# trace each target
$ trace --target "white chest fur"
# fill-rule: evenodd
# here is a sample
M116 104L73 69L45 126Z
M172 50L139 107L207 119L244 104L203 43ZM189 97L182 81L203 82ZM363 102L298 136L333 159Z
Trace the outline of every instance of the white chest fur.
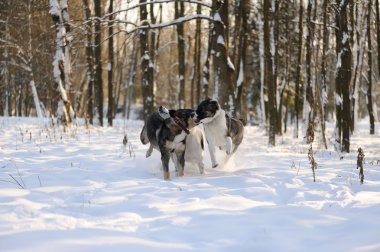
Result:
M184 131L181 131L181 133L175 137L173 141L168 141L166 142L166 146L167 148L172 150L185 149L185 144L183 142L185 139L187 135Z
M213 143L215 147L220 147L223 149L227 148L226 147L226 138L227 128L226 124L225 111L220 109L217 113L213 118L213 120L211 120L206 123L204 123L204 128L206 137L208 142Z
M203 131L198 125L190 130L190 134L187 136L186 140L186 144L185 159L187 162L198 163L202 161L203 157L203 150L202 145L203 135Z

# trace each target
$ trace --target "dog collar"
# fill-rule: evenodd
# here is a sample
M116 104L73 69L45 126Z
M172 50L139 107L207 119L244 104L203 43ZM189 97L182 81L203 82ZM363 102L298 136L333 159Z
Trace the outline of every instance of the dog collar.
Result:
M186 134L190 134L189 128L188 130L182 123L180 119L176 116L173 117L173 118L176 123L182 130L186 132Z

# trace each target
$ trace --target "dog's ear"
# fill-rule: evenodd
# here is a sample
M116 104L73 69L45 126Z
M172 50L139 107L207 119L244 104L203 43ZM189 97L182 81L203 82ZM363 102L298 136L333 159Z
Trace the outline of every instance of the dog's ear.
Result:
M212 110L218 110L219 108L218 102L216 100L212 100L211 98L209 105L209 108Z
M174 117L176 113L176 110L170 109L169 111L170 117Z

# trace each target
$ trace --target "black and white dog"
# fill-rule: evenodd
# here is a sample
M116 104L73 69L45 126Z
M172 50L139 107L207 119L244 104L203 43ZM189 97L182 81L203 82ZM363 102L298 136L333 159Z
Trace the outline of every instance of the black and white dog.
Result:
M150 143L150 146L147 152L146 157L150 156L154 148L160 151L163 170L164 179L170 179L169 166L169 160L171 157L174 163L176 171L179 176L184 176L184 171L186 142L186 138L192 128L197 125L191 115L195 112L190 109L167 110L161 106L158 112L154 112L150 114L141 132L140 137L141 142L144 144Z
M215 148L217 147L222 150L226 151L227 155L226 162L230 158L233 153L235 153L238 147L241 143L243 139L244 133L244 123L240 120L233 118L229 117L223 109L222 109L217 101L209 98L208 98L199 104L197 109L193 116L196 123L202 123L204 127L205 134L208 145L213 168L218 166L215 155Z

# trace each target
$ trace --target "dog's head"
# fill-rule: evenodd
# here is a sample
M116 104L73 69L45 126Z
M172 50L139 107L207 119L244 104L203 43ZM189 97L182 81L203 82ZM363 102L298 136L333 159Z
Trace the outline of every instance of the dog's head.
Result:
M194 110L190 109L182 109L174 110L172 109L168 110L160 105L159 111L159 115L164 119L166 125L170 128L176 128L180 127L182 130L194 128L193 127L197 125L192 117L193 112L194 114ZM182 128L184 127L185 129Z
M194 114L194 110L190 109L179 109L177 110L168 110L172 118L176 117L180 119L186 128L190 129L196 126L196 124L192 116Z
M206 123L210 121L219 113L221 108L220 107L219 103L215 100L208 98L207 99L201 102L198 106L196 111L193 115L194 121L197 123Z

